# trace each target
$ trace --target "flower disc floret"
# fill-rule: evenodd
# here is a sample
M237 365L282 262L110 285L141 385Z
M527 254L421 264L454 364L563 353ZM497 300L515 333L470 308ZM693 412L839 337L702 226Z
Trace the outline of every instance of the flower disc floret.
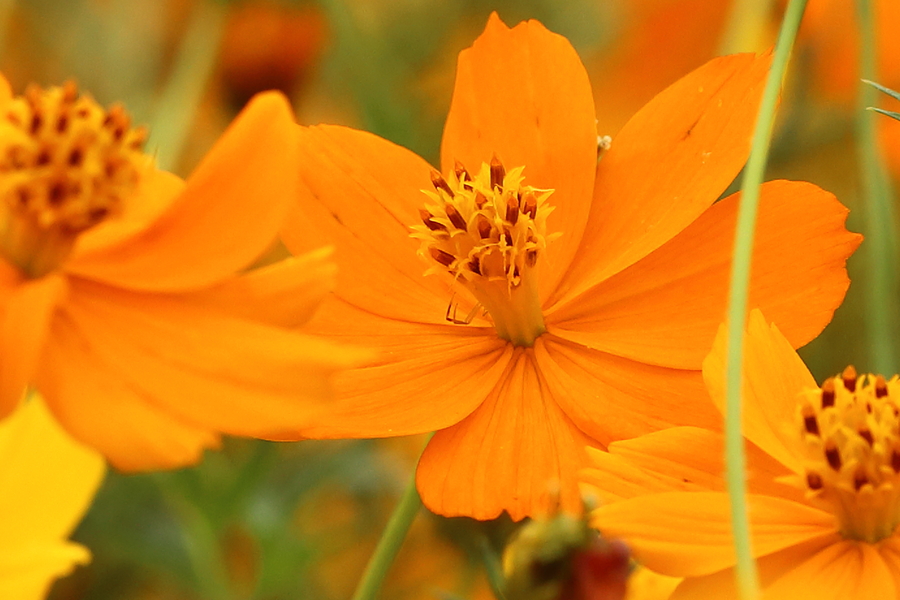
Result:
M9 101L0 122L0 251L29 277L40 277L53 269L69 254L77 235L121 212L123 204L136 188L142 173L152 162L142 149L146 136L145 128L132 128L130 118L121 106L115 105L108 110L101 107L88 95L79 96L74 83L45 89L30 86L24 95Z
M900 407L897 402L900 397L900 383L896 374L889 382L882 376L867 375L859 376L851 365L839 376L827 379L819 389L808 392L799 402L797 417L805 449L805 480L798 482L803 487L810 502L834 514L838 520L840 532L844 537L874 543L891 535L900 521Z
M546 202L554 190L541 190L525 184L522 166L507 171L496 157L489 163L483 163L474 178L460 163L446 179L436 171L431 175L435 191L424 190L429 200L420 212L423 224L413 226L413 236L421 241L419 254L432 264L425 274L446 272L470 291L491 317L499 336L519 346L532 346L536 338L546 330L537 290L537 268L540 255L558 234L547 234L546 220L553 208Z

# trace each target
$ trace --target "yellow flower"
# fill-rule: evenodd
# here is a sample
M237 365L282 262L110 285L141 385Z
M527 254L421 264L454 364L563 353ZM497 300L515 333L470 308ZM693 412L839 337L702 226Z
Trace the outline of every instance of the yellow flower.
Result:
M767 323L759 311L752 311L747 332L744 395L745 434L748 441L749 504L754 553L759 564L764 600L896 598L900 592L900 383L899 377L858 376L852 367L818 387L808 370L776 326ZM672 599L735 598L730 508L722 476L722 439L719 433L683 426L611 445L609 454L593 456L596 468L583 477L608 503L593 512L592 523L607 534L623 537L631 546L637 558L654 571L685 578ZM721 407L724 401L725 332L723 327L704 366L704 376L712 398Z
M179 466L198 460L203 449L217 446L220 434L275 436L281 429L300 427L330 394L329 375L354 360L353 354L322 341L287 330L308 318L329 286L334 267L321 252L242 274L272 243L296 192L297 147L289 105L281 94L264 94L252 101L187 181L157 169L141 149L146 132L133 128L122 107L102 108L89 96L79 96L73 85L43 90L32 86L23 97L13 98L6 82L0 79L0 417L12 411L27 385L39 389L56 418L73 436L100 450L117 467L130 470Z
M102 456L72 439L54 420L41 399L35 398L23 403L12 416L0 423L0 513L4 514L0 522L0 599L27 600L43 598L53 580L70 572L74 565L87 563L91 555L84 547L66 540L87 509L104 475L105 468Z

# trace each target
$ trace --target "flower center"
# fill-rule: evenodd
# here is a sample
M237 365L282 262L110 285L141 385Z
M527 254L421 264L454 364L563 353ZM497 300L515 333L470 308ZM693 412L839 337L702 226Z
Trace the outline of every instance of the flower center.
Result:
M854 368L850 365L840 376L826 380L820 389L808 393L801 399L798 414L802 435L807 451L805 489L809 501L836 515L840 525L840 532L846 538L874 543L891 535L900 521L900 410L896 401L900 399L900 382L896 375L888 382L881 376L866 375L858 378Z
M150 165L150 158L141 151L147 132L142 128L131 128L130 119L120 105L104 110L90 96L79 96L75 84L71 83L45 90L32 86L5 106L5 115L0 116L0 252L29 277L39 277L53 270L68 256L78 235L121 211L123 202L136 188L142 171Z
M449 272L454 279L469 290L491 317L498 335L518 346L532 347L536 338L546 330L538 296L536 269L539 259L547 244L560 234L546 234L546 218L553 208L545 202L554 190L542 190L523 184L523 166L506 171L496 156L490 164L484 163L473 178L459 162L447 179L436 171L431 175L435 191L425 190L429 200L420 212L423 224L413 226L412 236L422 241L419 254L432 264L427 273Z

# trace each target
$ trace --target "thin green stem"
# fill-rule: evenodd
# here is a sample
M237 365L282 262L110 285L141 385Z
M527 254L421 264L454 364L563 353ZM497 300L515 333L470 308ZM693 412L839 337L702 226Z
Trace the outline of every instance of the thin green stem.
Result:
M185 472L169 472L167 473L156 473L151 476L166 503L179 519L185 549L188 556L198 593L206 600L230 600L232 596L229 576L222 554L220 542L215 530L206 515L189 498L182 481Z
M859 88L856 111L857 153L861 171L861 180L865 211L866 256L868 263L868 287L866 295L866 322L872 369L879 373L893 373L897 368L894 342L896 327L894 305L898 290L896 273L895 218L889 182L878 148L875 118L866 108L876 103L876 89L862 82ZM871 0L857 0L857 11L859 16L861 36L860 59L860 74L863 79L876 80L876 40L874 13Z
M492 547L486 535L481 534L478 541L478 545L489 586L498 600L505 600L505 593L506 583L503 571L502 566L496 552Z
M413 475L398 504L390 518L374 552L353 595L352 600L374 600L377 596L384 581L422 504L416 488L415 474Z
M775 49L772 67L767 79L754 131L750 155L742 183L729 293L728 322L728 341L726 367L726 480L731 503L731 514L736 556L736 574L739 593L742 600L754 600L759 597L759 582L752 550L747 502L746 469L742 431L741 404L744 330L747 316L752 251L760 189L764 176L779 95L786 68L807 0L789 0Z
M197 4L177 53L172 71L157 102L148 148L156 149L158 164L163 170L172 170L181 156L193 120L205 89L213 73L223 32L225 17L225 6L220 2L203 1Z

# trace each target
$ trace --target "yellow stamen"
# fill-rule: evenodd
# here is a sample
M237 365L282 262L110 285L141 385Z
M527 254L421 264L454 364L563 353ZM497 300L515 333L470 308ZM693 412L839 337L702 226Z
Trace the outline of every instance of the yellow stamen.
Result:
M874 543L891 535L900 522L900 406L900 382L896 375L888 382L881 376L866 375L859 376L851 365L839 376L826 380L821 389L809 392L801 398L798 410L799 432L806 446L805 477L791 479L806 491L807 498L814 504L835 514L840 532L846 538Z
M536 270L538 258L548 244L560 234L546 234L546 218L553 208L545 202L553 190L540 190L524 184L523 167L507 170L496 156L490 163L483 163L473 180L463 165L457 162L447 179L437 171L432 174L433 191L425 190L429 200L420 212L423 225L413 225L413 236L423 242L419 253L433 265L427 272L449 272L457 282L468 288L490 316L499 336L518 346L532 346L536 338L546 330L538 296Z
M119 105L104 111L90 96L78 96L77 88L70 82L64 86L43 90L35 86L29 87L24 95L7 103L0 115L0 251L28 277L39 277L53 270L68 256L79 234L121 212L122 204L137 186L142 171L150 165L150 159L141 151L147 132L142 128L132 128L129 117Z

